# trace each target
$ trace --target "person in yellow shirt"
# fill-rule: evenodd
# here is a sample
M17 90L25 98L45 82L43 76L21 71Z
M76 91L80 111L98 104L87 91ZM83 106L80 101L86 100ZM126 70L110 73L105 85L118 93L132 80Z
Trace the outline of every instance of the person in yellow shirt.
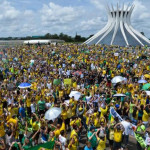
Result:
M65 132L65 122L63 120L62 125L58 124L57 123L57 127L54 131L55 137L58 138L60 134L60 133L63 129Z
M73 126L77 126L80 130L82 126L81 121L81 119L75 116L71 118L70 121L70 125L73 129Z
M72 129L70 136L70 141L68 146L69 150L77 150L78 148L79 143L78 139L78 135L79 129L78 127L74 125L73 127L73 131Z
M33 132L32 135L33 135L38 131L40 127L39 123L39 119L37 115L35 113L31 114L33 115L33 117L30 121L30 123L32 127ZM38 133L35 138L34 140L35 144L38 144L39 134L40 133Z
M0 117L3 113L3 104L1 100L0 101Z
M100 122L99 115L98 113L96 117L94 120L94 126L97 128L101 127L100 126Z
M77 88L77 82L75 80L73 83L73 88L77 89L75 88Z
M18 123L18 121L15 115L14 115L7 121L7 125L13 128L12 129L12 130L17 129Z
M78 149L78 145L76 139L76 135L74 135L70 140L69 145L68 146L69 150L77 150Z
M149 105L147 105L144 110L143 113L142 119L143 123L147 128L149 124L148 122L150 114L150 112Z
M141 104L141 105L145 105L146 103L146 96L147 95L143 94L141 96L141 102L140 100Z
M108 123L108 131L109 129L108 137L110 150L113 150L113 144L114 140L113 142L114 138L114 123L110 123L109 125Z
M14 106L10 104L9 106L8 104L8 112L10 112L11 116L15 115L15 111Z
M135 125L137 125L138 121L138 110L136 106L135 108L134 106L132 115L133 119L132 117L132 123Z
M123 125L120 123L119 123L115 125L114 130L114 140L113 149L117 150L120 149L121 149L122 140L124 129Z
M67 112L67 119L68 117L69 121L72 116L72 104L69 104Z
M31 104L31 96L28 96L26 100L27 114L28 112L29 117L31 117L31 106L30 108Z
M61 101L64 95L64 93L63 89L60 89L59 92L59 98Z
M72 110L72 116L75 116L76 112L76 109L77 101L75 101L74 96L70 99L69 104L71 104Z
M87 126L91 117L91 115L87 112L85 117L86 119L86 124Z
M63 103L62 108L61 116L65 123L65 124L67 131L70 127L70 123L71 113L71 108L69 108L71 107L67 108L65 103L64 105ZM69 115L69 113L70 113L70 114Z
M103 133L99 132L99 130L98 130L96 135L97 141L97 146L96 150L105 150L106 146L106 135Z
M65 104L62 105L62 109L61 116L64 121L65 120L67 119L67 108Z
M108 107L107 108L106 104L102 104L104 105L100 105L100 109L101 113L100 117L104 117L107 113Z
M0 121L0 138L4 138L5 134L4 122L2 121Z

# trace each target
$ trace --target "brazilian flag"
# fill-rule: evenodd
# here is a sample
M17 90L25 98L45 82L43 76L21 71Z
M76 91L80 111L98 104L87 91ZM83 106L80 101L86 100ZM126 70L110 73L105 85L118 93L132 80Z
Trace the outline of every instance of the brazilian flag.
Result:
M36 146L29 148L29 150L41 150L43 148L46 150L53 150L54 148L55 141L51 141L43 144L40 144Z

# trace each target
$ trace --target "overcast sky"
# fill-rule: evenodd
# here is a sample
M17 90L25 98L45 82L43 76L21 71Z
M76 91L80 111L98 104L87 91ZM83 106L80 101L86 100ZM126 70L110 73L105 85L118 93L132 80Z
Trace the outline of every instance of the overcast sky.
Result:
M135 7L132 17L131 21L134 28L145 33L146 36L150 38L150 0L0 0L0 37L6 37L10 36L14 37L17 36L21 37L22 36L43 35L47 33L52 33L52 34L56 33L58 34L62 32L75 37L76 32L83 36L88 36L95 33L101 29L106 25L107 21L107 15L105 7L106 1L109 5L114 4L115 7L118 1L120 4L120 8L124 2L126 5L134 3Z

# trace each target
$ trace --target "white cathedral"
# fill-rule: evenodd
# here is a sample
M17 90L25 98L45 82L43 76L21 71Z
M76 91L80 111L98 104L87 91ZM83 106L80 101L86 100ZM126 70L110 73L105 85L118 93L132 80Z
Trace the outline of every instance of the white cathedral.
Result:
M108 5L106 6L108 14L108 21L105 27L101 30L86 41L83 43L88 45L97 44L115 45L124 46L130 46L128 45L135 46L139 45L142 46L146 45L150 46L150 40L147 38L142 34L133 28L130 21L131 15L134 9L134 5L128 5L126 9L124 5L123 5L121 9L119 7L117 3L117 8L118 9L114 10L114 7L110 8Z

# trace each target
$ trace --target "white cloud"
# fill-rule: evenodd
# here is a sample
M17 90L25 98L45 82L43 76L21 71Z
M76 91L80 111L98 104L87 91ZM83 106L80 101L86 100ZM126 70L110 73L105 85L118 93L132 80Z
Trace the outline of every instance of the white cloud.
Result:
M100 0L102 1L98 0L90 0L91 3L95 5L95 6L101 10L104 10L105 9L106 1L107 0Z
M44 4L40 12L41 20L41 26L43 26L44 30L42 32L46 31L44 32L47 33L47 32L54 33L58 33L58 34L62 32L67 34L72 35L74 36L76 31L81 30L77 28L76 28L78 24L80 24L82 17L84 17L85 12L83 8L79 7L65 6L61 6L51 2L48 5Z
M24 13L25 16L30 16L30 18L33 14L34 16L34 12L31 10L25 10Z
M1 10L0 17L0 28L1 36L20 36L29 34L33 29L34 24L37 24L35 23L34 12L31 10L29 10L21 11L17 9L9 2L5 0L3 0L0 6L0 12Z
M150 27L149 29L150 24L149 19L150 21L150 6L140 0L135 0L134 3L135 6L131 20L132 23L134 28L141 32L142 31L143 31L146 33L144 34L148 36L146 37L150 37Z
M51 2L47 5L43 5L43 7L41 11L41 14L42 24L47 26L48 25L60 25L64 24L64 25L68 24L69 25L72 21L76 21L76 18L77 20L81 12L78 8L68 7L63 7L55 4Z
M15 5L17 2L17 0L1 0L0 11L0 30L1 36L16 36L39 35L43 35L47 33L55 33L59 34L61 32L74 36L77 31L80 35L88 36L96 32L104 27L107 22L107 13L105 8L106 0L92 0L88 1L88 4L80 6L66 6L59 4L54 3L56 2L44 3L38 3L38 8L39 9L32 9L32 7L26 8L27 4L32 5L36 5L37 3L33 4L32 1L27 0L23 0L23 9L19 8L20 5ZM144 30L150 38L150 27L149 29L150 24L149 19L150 21L150 7L149 2L145 3L140 0L134 0L135 7L136 6L131 20L133 25L138 31ZM111 4L111 2L115 4L117 3L117 1L107 0L108 3ZM124 4L127 5L127 3ZM83 0L78 0L81 1Z
M0 20L3 21L8 20L6 19L11 19L12 20L17 18L19 14L19 10L18 12L14 7L11 6L9 2L5 1L2 1L1 5L0 6Z
M92 30L99 29L100 31L101 27L103 27L106 23L106 21L101 21L104 20L100 17L96 17L92 19L90 19L85 21L85 20L81 22L80 26L83 28L81 29L85 31L87 30L91 30L94 29Z
M150 17L150 13L149 10L146 5L143 5L145 4L138 0L135 0L134 3L135 6L134 11L133 17L138 17L140 19L146 19Z

